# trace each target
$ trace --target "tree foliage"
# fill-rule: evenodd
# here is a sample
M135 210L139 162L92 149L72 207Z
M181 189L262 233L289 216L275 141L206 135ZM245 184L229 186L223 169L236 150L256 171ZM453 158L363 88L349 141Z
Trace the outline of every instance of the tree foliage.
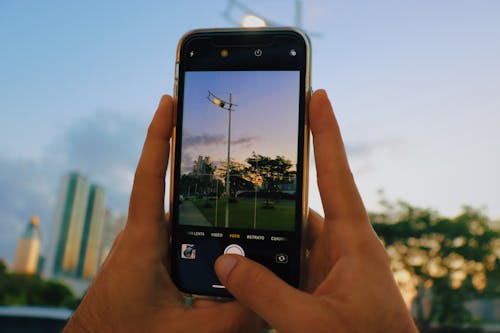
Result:
M15 305L20 306L25 305L63 307L68 307L73 308L77 306L78 302L71 290L65 285L55 281L45 280L36 275L30 275L9 273L1 269L5 264L0 260L0 305Z
M386 246L396 280L406 295L410 295L417 310L416 315L423 331L433 322L449 325L459 325L472 319L464 304L466 300L481 297L500 296L499 260L500 254L500 232L491 228L491 221L480 211L465 206L461 214L453 218L442 217L432 210L417 208L403 202L392 204L384 202L386 210L382 213L370 215L375 230ZM431 299L430 313L423 305L425 294Z
M254 189L253 183L249 180L247 167L245 164L241 163L231 160L230 167L230 193L233 199L238 191L249 191ZM215 170L215 174L224 184L224 192L225 190L225 185L227 174L227 163L224 163Z
M291 183L296 176L296 171L291 170L293 165L290 160L283 156L276 156L274 159L268 156L258 155L254 154L245 160L250 166L246 171L250 174L254 173L258 176L253 178L257 178L261 177L264 188L266 192L279 192L280 190L279 185L285 183Z
M262 155L258 155L254 153L242 163L231 160L230 169L230 187L231 195L234 196L239 191L254 191L256 186L267 193L267 199L273 194L278 194L281 190L280 185L293 182L296 176L296 171L291 170L293 165L290 161L283 156L277 156L274 158ZM215 170L215 175L225 182L227 166L223 164Z

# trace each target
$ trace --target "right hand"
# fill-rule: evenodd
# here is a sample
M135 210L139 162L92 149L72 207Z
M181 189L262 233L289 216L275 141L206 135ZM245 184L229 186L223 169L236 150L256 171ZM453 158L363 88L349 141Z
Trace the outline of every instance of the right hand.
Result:
M215 268L220 280L239 302L251 309L280 332L418 332L393 277L385 249L372 228L349 167L344 147L337 122L325 91L319 90L312 96L309 115L314 142L318 184L325 213L324 219L314 212L309 213L309 253L306 264L307 270L305 291L298 290L287 284L262 265L238 255L224 255L217 260Z

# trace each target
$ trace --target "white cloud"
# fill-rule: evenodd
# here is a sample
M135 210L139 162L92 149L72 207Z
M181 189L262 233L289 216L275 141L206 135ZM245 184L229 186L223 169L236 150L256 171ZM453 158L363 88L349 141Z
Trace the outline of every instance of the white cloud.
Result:
M34 160L0 158L0 256L12 261L17 240L32 215L40 215L43 243L48 241L59 186L62 176L71 171L81 172L88 177L90 181L101 185L105 188L107 205L114 211L120 213L126 212L135 169L147 129L148 122L137 114L124 114L112 111L99 111L70 125L66 131L45 150L41 157Z

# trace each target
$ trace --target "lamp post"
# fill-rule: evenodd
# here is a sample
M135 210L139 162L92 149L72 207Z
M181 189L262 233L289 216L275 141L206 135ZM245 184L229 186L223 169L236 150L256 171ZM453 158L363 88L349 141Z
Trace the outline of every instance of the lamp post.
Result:
M218 224L218 180L219 179L215 178L216 182L216 188L215 195L216 193L215 206L215 219L214 223L217 228Z
M261 180L260 171L258 175L257 175L259 168L258 170L258 165L260 158L260 156L258 160L254 150L253 155L253 156L255 160L255 173L253 181L254 181L254 214L253 225L253 229L256 229L257 219L257 192L258 186L262 185L261 184Z
M257 221L256 217L257 209L257 183L255 183L254 188L255 193L254 194L254 216L253 225L253 229L256 229L256 225Z
M238 105L232 103L232 93L229 93L229 101L226 101L218 97L214 94L208 90L208 94L207 98L210 102L218 107L228 111L228 134L227 157L226 184L226 192L228 197L227 200L225 212L225 228L229 227L229 210L230 188L230 153L231 131L231 114L234 110L233 107Z

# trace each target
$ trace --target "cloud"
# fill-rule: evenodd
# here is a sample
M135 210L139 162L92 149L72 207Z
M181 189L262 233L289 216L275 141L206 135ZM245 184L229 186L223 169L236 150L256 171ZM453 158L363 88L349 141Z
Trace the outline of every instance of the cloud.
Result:
M0 158L0 256L12 262L17 241L32 215L40 215L44 249L50 238L50 229L62 177L71 171L77 171L87 176L90 181L101 185L105 188L107 207L120 214L126 213L135 170L147 129L149 117L139 114L127 114L109 110L100 110L74 122L53 142L48 146L40 158L35 160ZM199 154L197 147L226 144L226 137L222 134L204 134L200 135L189 135L185 138L183 156L183 171L191 170L193 161ZM382 148L397 149L398 144L390 143L346 144L349 157L359 161L358 168L365 167L377 150ZM250 145L261 138L248 136L236 138L232 141L232 145Z
M184 136L183 141L183 147L186 148L197 147L201 145L214 145L223 144L226 142L225 139L225 135L221 134L209 134L193 135L189 135L189 134Z
M195 157L191 152L184 150L182 153L181 169L181 173L186 173L192 171L193 163L195 159Z
M238 145L249 146L260 139L260 137L256 136L252 136L250 137L242 137L231 142L232 145Z
M209 146L226 145L227 143L226 136L222 134L210 134L192 135L189 133L184 133L182 158L181 165L181 173L184 173L192 171L193 163L196 158L200 155L204 155L204 146ZM260 139L258 136L251 136L247 137L241 137L230 141L232 146L237 146L239 145L248 147L254 142Z
M138 114L126 114L108 110L96 112L70 125L67 130L48 146L40 158L33 160L0 158L0 256L12 262L17 241L32 215L39 215L41 220L42 242L45 249L50 238L50 230L58 194L58 190L63 176L73 170L86 175L90 182L102 185L106 192L106 205L116 213L126 213L134 173L146 133L149 120Z
M74 170L87 175L90 181L100 184L105 188L107 203L111 209L121 212L126 211L129 195L133 181L133 177L147 129L148 120L142 119L137 115L120 113L113 111L100 111L71 125L61 139L50 147L50 152L61 164L61 170Z
M205 133L200 135L190 135L188 132L183 139L183 148L186 149L207 145L214 145L227 144L226 135L222 134L209 134ZM235 139L231 140L231 145L248 145L258 140L260 138L256 136L250 136L248 137L242 137Z
M406 143L400 140L385 140L381 141L359 142L347 142L345 145L346 152L349 158L349 159L364 160L368 160L376 154L381 151L386 151L392 154L399 155L404 154L406 145Z
M400 140L384 140L384 141L357 143L346 143L346 151L351 164L351 166L355 175L360 176L368 174L372 172L377 172L378 168L377 169L378 164L376 162L380 154L402 157L405 153L406 144Z
M48 238L48 228L55 200L54 195L56 188L50 178L54 176L53 170L49 168L45 169L41 167L38 163L22 160L9 160L4 158L0 158L0 257L7 259L12 264L17 241L22 233L32 215L36 215L40 216L43 229L42 237Z
M346 151L347 155L354 158L355 157L361 157L365 156L365 157L374 151L379 145L380 144L374 143L358 143L356 144L346 144Z

